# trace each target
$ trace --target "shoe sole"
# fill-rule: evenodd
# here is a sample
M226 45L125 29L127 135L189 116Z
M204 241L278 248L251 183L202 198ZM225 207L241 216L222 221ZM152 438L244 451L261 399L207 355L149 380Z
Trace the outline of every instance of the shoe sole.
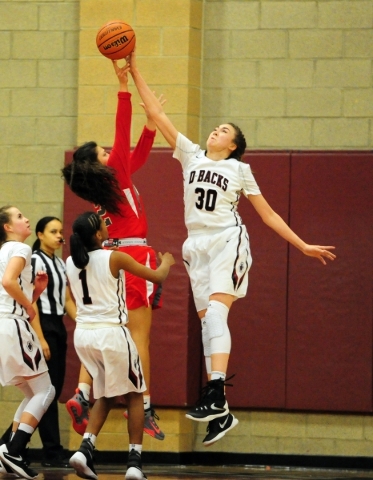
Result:
M81 478L95 480L99 479L98 478L98 477L87 465L85 455L80 452L76 452L70 459L69 463L75 470L77 475Z
M208 422L217 418L219 418L225 416L229 413L229 409L228 409L224 411L225 412L210 415L205 417L197 417L193 416L190 414L186 414L186 418L199 422Z
M224 437L227 432L235 427L239 422L237 418L233 417L233 420L231 426L225 430L221 432L213 439L209 441L203 442L202 443L206 446L210 446L219 440Z
M12 476L15 477L19 476L12 470L10 466L8 466L5 462L1 461L0 462L0 474Z
M125 476L125 480L142 480L147 478L143 473L142 471L134 467L130 467L127 471Z
M14 472L12 473L8 473L7 471L7 475L10 475L23 478L30 480L33 480L38 477L38 473L34 472L37 474L33 476L25 474L27 473L23 470L23 469L13 464L11 466L6 459L2 457L1 452L0 454L0 458L2 462L3 463L7 465Z
M82 412L82 408L80 404L74 400L72 399L71 399L66 402L66 408L72 420L73 428L76 432L82 436L84 435L86 428L88 424L88 420L84 418L80 423L77 422L77 418L81 417Z

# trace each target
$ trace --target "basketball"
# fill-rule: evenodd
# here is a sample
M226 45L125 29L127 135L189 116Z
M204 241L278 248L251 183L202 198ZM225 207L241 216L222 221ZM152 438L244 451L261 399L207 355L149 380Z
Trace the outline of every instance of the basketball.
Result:
M120 20L113 20L103 25L99 30L96 37L96 44L101 54L110 59L115 60L123 59L124 58L131 54L135 46L136 39L134 31L130 25Z

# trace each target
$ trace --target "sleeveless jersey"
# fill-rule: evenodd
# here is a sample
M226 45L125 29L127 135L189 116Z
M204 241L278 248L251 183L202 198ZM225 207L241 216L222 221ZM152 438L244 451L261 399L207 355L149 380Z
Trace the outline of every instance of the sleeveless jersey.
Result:
M179 160L183 168L185 223L188 230L208 233L208 229L222 229L243 224L237 208L241 193L255 195L261 193L252 173L249 165L234 159L227 159L216 161L209 159L201 149L199 145L194 144L182 134L178 133L175 150L172 156Z
M125 303L125 292L123 271L120 271L119 278L114 278L110 270L109 262L112 251L101 249L89 252L89 264L83 269L78 269L73 262L71 256L67 258L66 263L67 276L76 302L77 309L76 324L93 324L101 323L121 325L127 324L127 309Z
M133 237L146 238L147 232L147 221L141 198L131 179L131 175L137 171L146 161L154 142L155 132L144 127L142 134L137 145L131 154L130 149L130 134L132 113L131 96L130 92L118 92L118 103L116 119L116 130L114 144L110 154L109 160L107 165L115 170L115 175L118 181L124 197L125 202L119 204L120 214L107 213L106 210L96 206L96 210L99 215L103 217L107 226L110 238L128 238Z
M28 320L28 316L23 306L16 302L6 291L2 285L2 281L4 273L9 262L12 257L23 257L26 261L25 266L18 278L18 283L29 301L32 302L33 292L31 256L31 249L28 245L21 242L13 241L8 241L3 244L0 250L0 316L11 316L19 319Z

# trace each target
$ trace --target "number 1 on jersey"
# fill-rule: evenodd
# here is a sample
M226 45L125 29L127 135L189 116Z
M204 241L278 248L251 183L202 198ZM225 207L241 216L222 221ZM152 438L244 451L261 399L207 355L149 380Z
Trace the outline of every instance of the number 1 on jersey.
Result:
M83 296L82 300L84 305L88 305L92 304L92 300L90 296L89 297L89 292L87 282L87 273L85 269L82 269L79 274L79 278L82 284Z

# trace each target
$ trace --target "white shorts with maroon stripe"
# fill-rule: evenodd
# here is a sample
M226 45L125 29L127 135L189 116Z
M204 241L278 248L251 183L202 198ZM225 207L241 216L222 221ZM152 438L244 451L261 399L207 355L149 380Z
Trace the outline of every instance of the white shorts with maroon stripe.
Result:
M109 398L124 395L130 392L142 392L146 390L140 359L135 345L127 327L123 326L115 326L107 324L101 328L95 324L93 329L92 324L86 325L80 325L78 323L74 333L74 345L79 358L93 379L93 392L95 400L102 397Z
M23 379L23 377L31 377L42 373L48 371L48 368L37 335L28 321L16 318L0 316L0 340L1 344L0 353L0 382L2 386L11 385L18 385Z
M223 293L232 295L238 298L242 298L246 295L248 284L248 272L252 263L248 235L245 225L219 230L219 228L208 234L189 232L189 236L184 243L182 251L183 260L190 278L195 304L198 311L206 309L208 305L210 295L217 293Z

